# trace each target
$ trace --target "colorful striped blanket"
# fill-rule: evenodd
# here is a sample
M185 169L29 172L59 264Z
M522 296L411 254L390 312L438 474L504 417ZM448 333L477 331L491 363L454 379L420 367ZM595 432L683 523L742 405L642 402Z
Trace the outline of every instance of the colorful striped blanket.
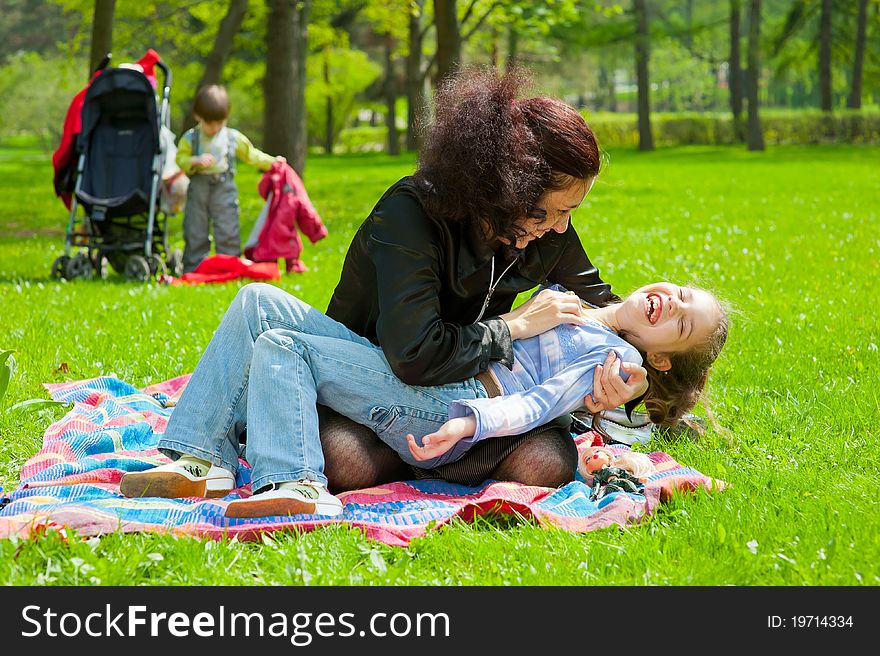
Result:
M141 471L169 460L154 448L189 377L183 376L140 390L112 376L45 386L54 399L74 404L70 412L46 430L41 450L23 465L19 488L7 495L0 488L0 538L37 536L49 529L72 530L82 538L110 533L150 531L220 538L259 539L262 533L293 527L305 530L340 522L361 529L367 537L399 547L458 516L466 521L486 513L518 513L546 526L580 533L614 525L624 526L639 522L675 491L723 488L724 483L680 464L661 451L649 454L658 469L645 483L643 494L613 493L591 502L589 486L581 478L558 489L490 481L478 487L467 487L438 480L405 481L339 494L345 506L342 517L329 519L313 515L251 519L225 519L223 511L228 501L250 494L248 465L242 460L236 490L223 499L126 499L119 494L119 481L124 472ZM589 445L593 434L575 437L580 449Z

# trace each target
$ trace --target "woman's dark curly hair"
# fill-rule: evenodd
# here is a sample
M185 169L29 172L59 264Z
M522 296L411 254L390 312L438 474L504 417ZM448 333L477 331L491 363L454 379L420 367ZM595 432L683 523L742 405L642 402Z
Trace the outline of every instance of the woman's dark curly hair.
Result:
M424 194L426 207L432 215L446 221L478 220L484 222L490 233L514 243L524 232L515 225L518 220L534 214L536 203L547 192L565 188L575 180L589 180L600 172L600 153L594 134L580 114L562 101L547 97L517 98L527 81L524 71L516 70L500 75L493 69L467 68L440 86L436 96L435 120L428 127L414 178L431 193Z

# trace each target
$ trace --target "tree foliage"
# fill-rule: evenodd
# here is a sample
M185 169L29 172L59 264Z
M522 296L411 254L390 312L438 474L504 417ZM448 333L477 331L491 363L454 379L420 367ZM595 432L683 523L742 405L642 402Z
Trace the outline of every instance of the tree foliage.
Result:
M310 46L312 53L307 62L308 83L306 100L307 108L307 126L311 144L315 145L326 142L328 99L332 106L332 132L330 141L335 144L341 131L347 124L355 107L357 96L381 74L381 66L369 58L366 52L350 48L345 34L335 31L328 25L311 27Z
M482 63L503 68L517 61L531 70L537 92L551 93L590 110L635 111L636 91L634 44L636 24L630 0L456 0L462 63ZM359 107L385 112L389 94L425 102L430 98L425 81L435 82L437 42L433 0L312 0L309 23L308 105L310 142L323 143L330 122L333 140L352 122ZM59 129L69 100L82 84L90 45L94 0L5 0L0 30L0 99L0 132L34 131L50 143ZM729 111L730 3L689 0L648 0L651 52L649 63L652 111ZM213 0L116 2L113 29L113 65L138 59L149 47L157 50L173 70L172 127L179 134L230 2ZM818 33L822 0L764 0L762 6L760 100L763 106L819 107ZM850 103L856 67L855 47L860 11L865 10L864 50L860 60L862 98L867 106L880 104L880 0L834 0L831 24L831 93L835 109ZM266 69L266 1L250 0L246 15L231 44L222 75L233 103L231 121L259 142L263 127L263 80ZM748 30L746 0L741 0L741 52L745 55ZM418 57L409 57L413 15L417 17ZM67 79L70 62L78 62L80 75Z

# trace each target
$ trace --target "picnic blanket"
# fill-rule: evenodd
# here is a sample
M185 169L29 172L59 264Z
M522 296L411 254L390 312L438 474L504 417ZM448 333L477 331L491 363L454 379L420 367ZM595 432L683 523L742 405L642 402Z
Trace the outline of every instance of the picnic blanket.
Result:
M532 516L541 526L584 532L614 525L627 526L646 518L675 491L722 488L725 484L677 462L664 452L649 453L658 470L645 484L642 494L612 493L595 502L590 500L590 488L582 478L557 489L488 480L480 487L468 487L435 480L397 482L340 494L345 509L341 517L329 519L314 515L279 516L256 519L230 519L223 516L225 504L250 493L250 469L243 459L233 493L221 499L126 499L119 494L119 480L126 471L141 471L169 461L155 447L177 400L190 376L185 375L140 390L114 376L46 385L53 399L74 404L70 411L46 430L42 447L22 468L19 487L6 496L0 488L0 538L38 536L51 529L87 537L116 532L155 532L247 540L259 540L263 533L286 529L310 530L324 525L341 523L362 529L368 538L400 547L457 517L467 521L489 512ZM576 437L580 449L590 445L593 434Z

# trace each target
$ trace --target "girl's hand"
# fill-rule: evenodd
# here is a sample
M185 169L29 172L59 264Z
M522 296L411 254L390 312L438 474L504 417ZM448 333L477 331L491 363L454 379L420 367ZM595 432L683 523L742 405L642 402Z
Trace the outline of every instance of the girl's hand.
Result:
M512 340L528 338L550 330L564 323L583 325L587 322L582 315L581 310L582 306L580 298L574 294L545 289L538 293L510 312L499 317L507 322Z
M625 403L642 395L648 389L647 372L643 367L633 363L623 362L612 351L607 357L604 365L598 365L594 373L593 393L584 397L584 405L592 413L613 409ZM629 376L626 382L620 377L621 367Z
M414 458L421 461L436 458L446 453L461 439L474 435L476 428L476 418L472 415L456 418L447 421L437 431L422 438L422 446L418 445L412 434L407 434L407 444Z

